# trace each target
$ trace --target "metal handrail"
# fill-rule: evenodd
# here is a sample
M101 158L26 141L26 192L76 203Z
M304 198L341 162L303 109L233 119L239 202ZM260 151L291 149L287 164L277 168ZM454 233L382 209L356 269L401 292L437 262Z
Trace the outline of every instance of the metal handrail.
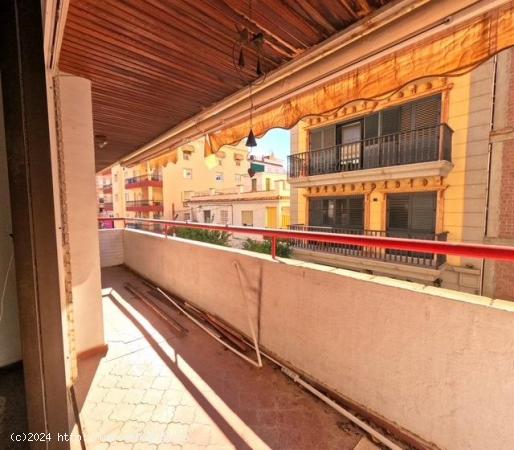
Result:
M446 255L437 255L433 253L423 253L404 250L378 249L374 247L368 247L342 244L335 244L319 243L315 241L293 240L293 246L298 249L367 259L433 268L438 268L446 262ZM410 229L402 230L374 230L359 228L348 228L324 226L315 226L300 224L291 224L289 229L301 231L318 231L339 234L361 235L370 236L416 239L435 241L446 241L448 232L444 232L436 233Z
M410 130L355 141L300 153L293 154L288 157L288 178L370 169L374 168L441 160L451 161L451 140L453 131L447 124L444 123L429 127L422 127Z
M130 177L125 180L126 185L127 184L133 184L148 180L151 181L162 181L162 175L160 174L145 174L143 175Z
M99 224L103 222L109 222L113 224L117 221L121 221L124 229L126 221L154 224L161 224L164 230L163 235L167 236L169 229L184 228L191 228L221 231L232 233L254 234L272 239L272 256L276 258L276 245L278 239L286 239L307 240L339 244L343 244L420 252L452 255L475 258L501 260L514 262L514 247L483 244L463 243L384 237L316 232L296 231L281 229L262 228L227 225L219 225L195 222L181 221L171 221L156 219L124 218L98 218Z
M162 200L140 199L142 200L128 200L125 202L127 207L128 206L162 206Z

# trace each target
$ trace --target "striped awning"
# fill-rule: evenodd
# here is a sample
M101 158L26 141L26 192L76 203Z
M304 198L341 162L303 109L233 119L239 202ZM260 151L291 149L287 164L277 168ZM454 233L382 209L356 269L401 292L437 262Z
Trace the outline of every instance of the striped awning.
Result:
M218 132L209 134L205 146L206 155L214 153L223 145L237 143L247 136L251 127L258 138L273 128L291 129L303 118L313 115L331 115L348 104L357 100L377 101L386 98L416 80L428 77L441 76L450 77L462 75L472 70L502 50L514 45L514 1L505 6L493 10L466 23L457 25L411 46L388 55L382 59L361 67L325 84L299 94L282 103L253 115L252 119L246 118L230 125Z

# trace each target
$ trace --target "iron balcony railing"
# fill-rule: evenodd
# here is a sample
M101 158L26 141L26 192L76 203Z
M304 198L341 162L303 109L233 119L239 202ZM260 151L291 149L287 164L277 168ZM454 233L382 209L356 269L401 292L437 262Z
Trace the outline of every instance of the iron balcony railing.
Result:
M157 200L141 199L142 200L138 200L126 201L126 208L143 207L162 207L162 202L161 200Z
M396 133L358 141L292 155L288 156L288 177L293 178L350 171L442 160L451 161L452 134L453 130L446 124L441 124L436 126L420 128L409 131Z
M125 228L128 222L135 222L143 224L160 224L163 229L162 236L166 237L177 228L188 228L223 231L229 233L240 233L256 235L271 239L272 245L272 256L276 258L276 244L281 239L313 241L319 242L360 246L418 252L425 252L474 258L481 258L514 262L514 247L494 245L490 245L462 242L453 242L373 236L305 231L224 225L183 221L173 221L157 219L125 218L98 218L99 226L103 228Z
M292 243L295 248L322 252L354 257L365 258L387 262L399 263L419 266L431 268L438 268L446 262L446 255L405 250L385 249L347 244L328 243L308 240L292 240ZM289 229L297 231L319 232L339 234L414 239L433 241L441 241L446 242L448 232L436 233L428 233L410 230L390 230L386 231L382 230L370 230L317 226L311 226L300 224L292 224Z
M162 182L162 175L160 174L145 174L143 175L131 177L126 179L125 182L126 185L137 184L141 183L145 181L153 181Z

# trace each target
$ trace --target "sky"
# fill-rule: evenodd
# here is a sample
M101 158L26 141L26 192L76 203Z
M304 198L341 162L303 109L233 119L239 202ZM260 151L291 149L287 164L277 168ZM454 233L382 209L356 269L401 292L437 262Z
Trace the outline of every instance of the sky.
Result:
M272 129L262 138L257 140L257 147L252 148L252 153L259 156L268 155L273 152L275 156L285 161L290 153L290 131L281 129Z

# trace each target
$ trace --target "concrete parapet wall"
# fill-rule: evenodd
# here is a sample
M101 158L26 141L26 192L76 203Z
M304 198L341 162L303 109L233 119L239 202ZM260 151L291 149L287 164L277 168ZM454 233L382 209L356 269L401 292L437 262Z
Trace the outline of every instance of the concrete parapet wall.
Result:
M514 308L511 303L463 293L292 260L274 262L267 256L172 238L166 238L139 231L125 230L123 239L124 261L127 266L173 293L224 319L243 332L249 334L244 292L255 324L260 323L260 343L265 348L324 386L392 423L443 449L511 449L514 444L512 429L514 418ZM243 290L238 281L235 263L239 264L243 273Z
M100 261L101 267L109 267L123 264L124 260L123 239L124 229L104 229L99 231L100 251Z

